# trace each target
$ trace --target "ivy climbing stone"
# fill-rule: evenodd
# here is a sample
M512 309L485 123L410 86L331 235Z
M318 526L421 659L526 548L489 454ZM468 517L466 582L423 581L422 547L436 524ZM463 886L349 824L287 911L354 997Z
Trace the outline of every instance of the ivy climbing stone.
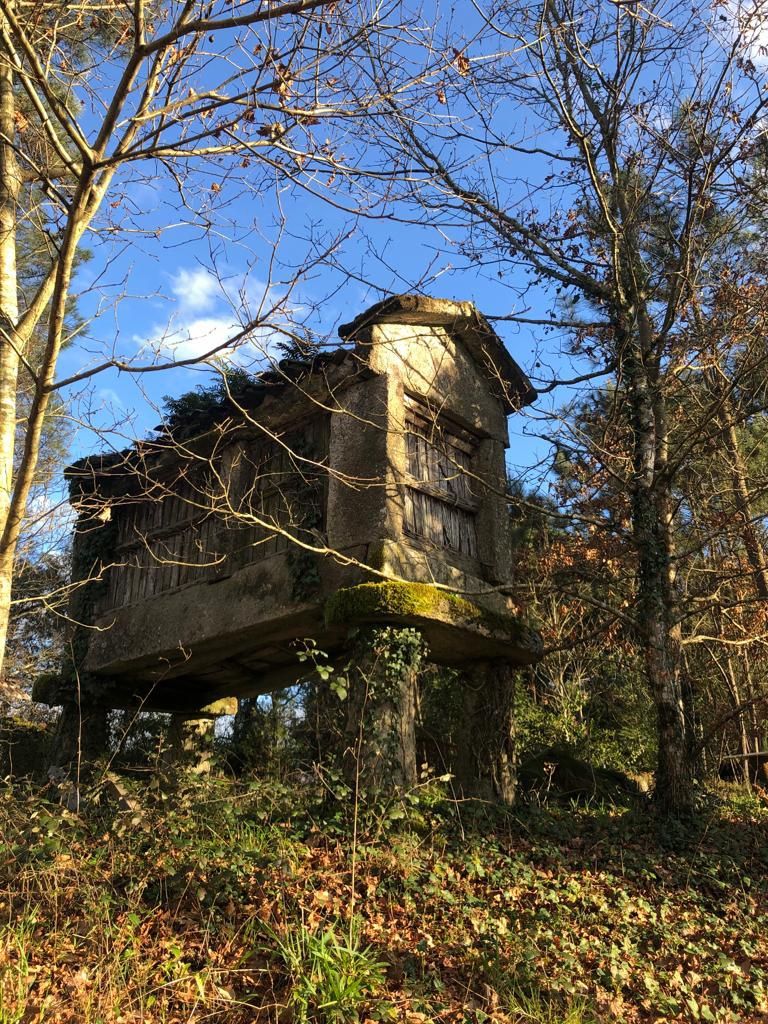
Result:
M348 676L346 746L344 759L345 773L354 792L412 787L417 781L416 744L415 730L419 674L427 652L421 632L415 628L378 627L362 631L357 636Z

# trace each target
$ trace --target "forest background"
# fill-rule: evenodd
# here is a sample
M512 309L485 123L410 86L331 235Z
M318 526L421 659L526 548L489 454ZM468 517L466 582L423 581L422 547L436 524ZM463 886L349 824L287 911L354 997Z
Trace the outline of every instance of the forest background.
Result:
M518 416L510 469L519 515L548 516L547 539L518 583L548 636L542 688L558 702L586 702L590 687L615 706L628 679L645 682L656 742L656 805L676 809L692 805L695 779L720 759L711 750L736 728L743 771L761 756L763 609L768 590L763 534L765 365L763 337L764 107L762 7L721 3L705 9L546 3L534 11L508 3L462 12L388 5L345 9L320 2L261 10L260 6L127 5L112 12L32 3L4 8L5 84L2 302L7 316L2 406L5 512L0 549L3 622L10 612L12 580L41 564L41 526L62 522L46 510L62 502L51 450L122 446L162 414L160 395L185 387L190 376L234 366L255 372L289 346L322 347L340 313L387 292L457 288L520 341L516 348L541 396L528 425Z
M20 774L18 736L48 726L20 723L33 676L58 664L67 633L68 518L60 473L65 460L101 447L118 451L177 409L163 400L202 385L202 401L284 356L335 346L334 326L391 291L469 298L488 316L541 393L534 408L512 418L509 501L517 599L543 634L546 658L517 681L516 740L528 805L516 819L482 807L475 821L433 764L406 802L319 808L305 783L319 742L310 715L319 679L244 706L219 752L230 775L268 778L221 798L201 788L169 794L95 789L90 821L22 787L3 813L4 967L0 969L0 1019L189 1020L199 1011L232 1022L278 1002L300 1019L521 1020L765 1020L764 779L766 676L766 448L766 5L722 0L711 4L570 2L446 5L220 2L73 4L0 0L0 619L9 626L3 678L9 770ZM450 736L455 677L435 673L421 714L424 734ZM112 744L109 767L151 764L163 724L149 717L128 744ZM589 806L537 816L566 764L592 781L578 792ZM758 794L723 797L718 775L738 776ZM85 971L41 968L82 956ZM341 781L328 774L317 784L325 799ZM649 836L649 820L676 819ZM632 810L612 807L634 793Z

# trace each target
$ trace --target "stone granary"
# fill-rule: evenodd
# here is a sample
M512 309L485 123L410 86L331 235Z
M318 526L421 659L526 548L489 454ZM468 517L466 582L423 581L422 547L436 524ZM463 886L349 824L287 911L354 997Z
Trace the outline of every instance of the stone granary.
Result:
M506 667L534 663L540 656L540 638L512 612L506 591L512 578L506 489L507 416L536 397L528 380L489 325L471 304L405 295L380 302L340 329L341 348L302 359L287 359L212 407L195 408L124 453L89 456L67 469L72 503L79 514L74 543L73 620L79 624L72 643L81 693L95 706L152 709L198 719L221 698L252 696L289 685L307 672L297 656L297 642L310 639L332 658L346 654L354 627L380 625L420 630L433 661L466 668L471 692L499 689ZM399 781L416 780L412 728L389 695L378 721L397 738L387 769ZM56 704L74 699L65 678L38 688L37 697ZM407 679L398 701L407 706L415 682Z

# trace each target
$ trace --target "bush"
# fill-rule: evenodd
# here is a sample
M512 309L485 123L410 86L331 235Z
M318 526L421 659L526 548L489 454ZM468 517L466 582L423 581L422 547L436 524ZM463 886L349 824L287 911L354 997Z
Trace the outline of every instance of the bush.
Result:
M45 769L50 736L48 723L41 721L32 721L19 718L7 718L0 720L0 777L12 776L18 778L40 775Z

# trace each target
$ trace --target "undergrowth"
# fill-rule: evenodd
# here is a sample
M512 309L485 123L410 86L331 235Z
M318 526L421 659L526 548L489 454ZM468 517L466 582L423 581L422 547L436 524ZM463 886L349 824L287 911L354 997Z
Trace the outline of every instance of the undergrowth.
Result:
M395 814L392 805L363 809L354 856L349 815L303 780L292 787L198 780L169 794L136 783L119 809L104 798L75 816L46 793L6 789L0 805L0 1024L133 1024L381 1021L525 1024L703 1021L731 1024L768 1021L768 810L758 797L719 798L688 823L654 826L645 809L552 806L520 808L511 814L451 802L439 787L424 787Z

